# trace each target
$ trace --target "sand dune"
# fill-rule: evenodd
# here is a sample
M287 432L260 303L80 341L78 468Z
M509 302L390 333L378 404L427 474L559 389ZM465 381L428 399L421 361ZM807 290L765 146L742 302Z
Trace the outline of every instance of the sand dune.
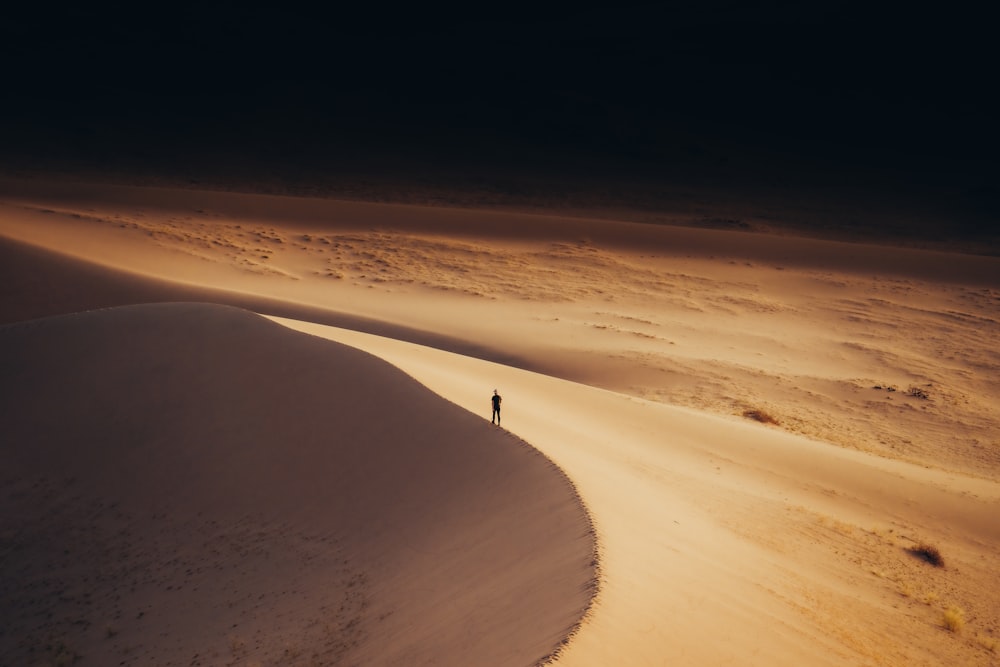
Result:
M958 660L958 646L941 644L934 612L922 600L931 594L944 596L990 626L997 620L996 598L979 588L986 581L994 581L995 549L1000 543L1000 485L855 452L740 421L708 417L703 414L367 334L284 320L288 326L376 352L442 395L472 410L482 401L474 391L483 376L495 377L517 401L508 409L508 423L569 473L592 509L600 538L603 582L594 613L558 664L606 666L628 656L628 664L938 664ZM924 539L948 546L951 574L939 573L907 552Z
M382 356L451 402L485 416L494 385L506 396L504 426L552 459L574 482L593 517L600 549L601 587L593 607L556 662L563 665L752 664L993 664L1000 649L999 475L1000 358L990 342L1000 337L1000 259L894 247L500 212L392 206L215 193L85 185L13 187L8 181L0 206L6 321L121 304L182 299L225 303L284 318L281 323ZM485 622L480 628L497 647L522 635ZM922 542L940 548L946 566L934 568L913 550ZM945 616L962 613L964 628L947 630ZM569 550L577 560L589 552L578 536ZM560 602L582 613L580 591ZM277 347L301 345L271 331ZM535 553L513 568L531 570ZM343 354L317 347L311 357ZM434 557L419 565L434 571Z
M588 521L567 479L533 449L419 386L409 377L368 355L291 332L244 311L210 305L166 304L112 309L2 327L4 455L2 528L4 566L1 655L3 664L67 664L68 656L79 655L81 664L531 664L554 652L589 604L593 543Z
M1000 258L708 230L700 230L544 216L157 189L75 185L53 186L49 199L33 197L30 183L2 200L2 233L10 238L185 288L183 298L227 303L258 311L378 333L470 354L654 400L725 414L761 409L773 413L786 429L864 451L993 477L1000 462L1000 447L994 426L1000 419L1000 357L986 341L1000 337ZM97 295L122 291L103 277L95 290L76 288L75 302L89 308ZM148 301L170 298L161 283ZM61 292L46 299L70 305L70 300ZM23 280L11 275L8 288L16 292ZM911 388L927 394L931 400L912 399ZM95 279L72 269L82 285ZM115 303L137 302L122 294ZM215 289L194 297L189 290Z

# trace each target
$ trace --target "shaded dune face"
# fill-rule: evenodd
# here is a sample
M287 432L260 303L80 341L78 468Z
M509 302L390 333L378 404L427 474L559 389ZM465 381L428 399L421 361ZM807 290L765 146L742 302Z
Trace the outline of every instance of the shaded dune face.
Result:
M594 534L571 483L549 460L516 438L433 394L401 372L365 353L288 330L243 310L201 304L127 306L0 327L3 438L0 505L0 628L0 664L36 664L76 658L78 664L534 664L554 652L579 622L594 593Z

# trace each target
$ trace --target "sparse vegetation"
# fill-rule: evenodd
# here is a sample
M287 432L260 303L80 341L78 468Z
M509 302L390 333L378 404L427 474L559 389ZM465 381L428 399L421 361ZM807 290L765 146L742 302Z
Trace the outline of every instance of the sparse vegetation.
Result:
M894 385L886 384L877 384L873 386L873 389L878 390L884 390L888 392L896 392L898 388Z
M909 549L908 551L915 556L936 567L944 567L944 560L936 546L921 542L916 546Z
M989 652L995 653L998 645L998 640L995 638L988 635L978 634L976 638L977 643Z
M780 425L779 420L767 412L761 409L745 409L742 414L743 417L757 421L764 424Z
M925 389L911 384L904 392L907 396L924 400L929 400L930 398L929 392ZM897 392L899 388L895 385L882 383L879 383L872 386L872 389L889 392Z
M964 612L960 608L952 606L943 612L942 618L942 622L945 628L954 633L960 633L964 626Z

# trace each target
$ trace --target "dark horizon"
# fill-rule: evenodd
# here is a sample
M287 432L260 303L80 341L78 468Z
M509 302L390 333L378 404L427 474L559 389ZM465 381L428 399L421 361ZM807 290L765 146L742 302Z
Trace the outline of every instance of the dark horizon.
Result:
M998 108L992 93L992 41L985 16L831 2L816 8L781 2L661 4L622 2L610 10L485 8L460 14L387 7L308 15L288 7L257 9L230 6L147 8L126 13L91 8L17 9L8 16L10 36L1 47L8 71L0 148L7 167L143 170L212 180L239 173L302 183L334 173L392 180L455 176L458 180L599 183L626 189L634 183L746 188L844 187L917 199L930 193L989 233L1000 209L996 178Z

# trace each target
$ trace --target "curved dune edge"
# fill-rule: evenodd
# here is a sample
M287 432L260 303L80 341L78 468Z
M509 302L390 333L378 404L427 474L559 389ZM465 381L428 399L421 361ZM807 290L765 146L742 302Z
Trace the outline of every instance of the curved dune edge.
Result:
M637 399L591 387L396 340L309 323L272 318L298 330L353 345L386 359L441 395L469 409L489 413L486 396L476 394L484 376L496 382L504 394L505 426L551 457L575 483L594 518L601 547L601 590L592 608L554 664L569 666L688 664L837 665L875 659L892 664L923 664L964 650L955 643L914 636L928 621L918 616L897 627L898 634L877 621L899 595L896 582L921 581L910 585L947 587L958 597L962 580L969 580L966 600L974 599L982 581L995 579L987 564L1000 538L995 512L1000 500L1000 484L867 455L734 420ZM905 550L926 534L944 539L963 575L930 572ZM993 614L989 595L978 600L982 613ZM863 572L878 583L858 582Z
M562 665L759 664L979 664L995 650L1000 622L996 467L994 353L984 343L996 329L997 258L707 230L692 230L472 211L352 204L164 190L90 188L86 196L46 186L6 198L0 215L4 322L122 304L167 300L222 302L256 312L367 331L502 363L489 365L374 338L355 341L476 414L489 414L484 395L495 385L505 393L505 425L559 463L585 498L601 537L601 592L580 630L558 657ZM462 298L469 275L512 274L519 286L497 300ZM814 441L734 418L746 407L766 409ZM905 385L933 380L932 402L872 391L872 383ZM376 257L338 279L306 276L316 257L347 268L370 249ZM909 551L920 540L940 547L947 565L936 569ZM965 612L964 633L947 632L941 614L954 606ZM473 272L433 272L471 248ZM409 256L384 277L368 271L398 250ZM516 372L510 364L610 390L606 391ZM663 366L629 354L638 344L672 360ZM353 252L318 252L324 240L353 243ZM406 288L413 276L450 292ZM247 260L263 274L232 271ZM579 303L557 298L564 288L580 297ZM690 352L706 356L704 364L683 362ZM644 270L629 282L622 265Z
M427 390L395 368L363 352L289 331L245 310L199 304L157 304L82 313L1 327L5 434L2 508L5 572L1 651L3 664L79 658L76 664L117 664L124 658L159 664L336 664L534 664L552 660L591 604L596 583L593 527L566 475L532 447Z

